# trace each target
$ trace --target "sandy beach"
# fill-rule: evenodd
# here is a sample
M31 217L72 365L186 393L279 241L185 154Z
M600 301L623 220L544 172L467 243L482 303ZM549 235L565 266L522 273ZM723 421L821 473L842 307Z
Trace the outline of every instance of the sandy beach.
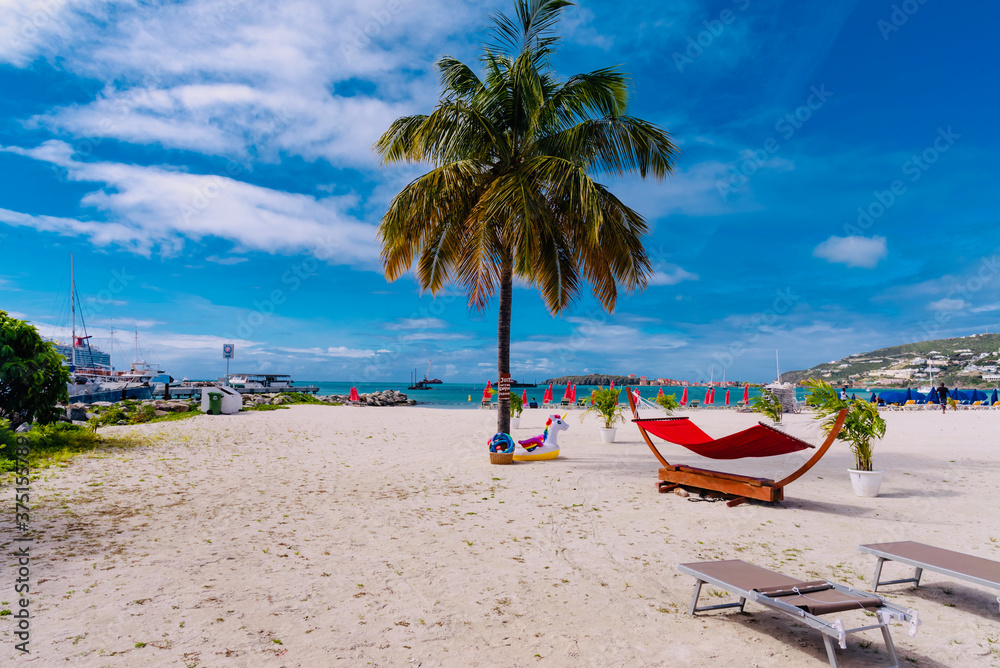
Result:
M632 423L619 428L618 443L601 444L595 419L571 412L559 460L491 466L485 444L495 429L495 412L474 410L297 406L288 410L199 417L176 423L110 429L146 436L146 445L80 456L65 467L45 470L32 485L34 544L31 654L16 660L46 666L824 666L826 661L821 634L749 603L746 615L725 611L688 616L693 580L675 570L680 562L737 558L807 579L825 578L868 589L875 559L856 550L858 543L912 539L1000 560L1000 524L996 511L1000 480L1000 411L886 413L889 434L875 449L875 463L887 473L879 498L855 498L845 470L853 463L846 445L839 444L808 474L786 489L786 500L776 507L699 502L656 491L657 464ZM915 638L897 624L892 633L905 666L1000 666L1000 616L994 591L927 572L920 589L896 585L880 591L896 603L919 610L924 624ZM878 631L852 637L838 655L843 666L887 665ZM723 410L686 411L711 435L719 436L755 423L758 416ZM806 456L799 453L774 458L722 463L727 470L776 478L795 469ZM516 438L540 434L547 412L527 410ZM806 415L789 416L788 430L818 442L820 434ZM679 463L712 465L681 449L667 445L662 452ZM11 616L0 620L6 658L14 657ZM0 517L5 535L12 535L12 511ZM14 595L8 568L2 599Z

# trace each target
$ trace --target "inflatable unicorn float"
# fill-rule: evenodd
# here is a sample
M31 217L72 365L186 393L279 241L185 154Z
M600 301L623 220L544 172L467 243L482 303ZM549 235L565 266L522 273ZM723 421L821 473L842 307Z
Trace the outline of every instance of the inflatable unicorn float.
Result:
M546 423L544 432L538 436L518 442L521 447L516 449L512 459L519 461L533 461L554 459L559 456L558 433L566 430L570 427L564 420L565 416L561 417L557 414L553 414Z

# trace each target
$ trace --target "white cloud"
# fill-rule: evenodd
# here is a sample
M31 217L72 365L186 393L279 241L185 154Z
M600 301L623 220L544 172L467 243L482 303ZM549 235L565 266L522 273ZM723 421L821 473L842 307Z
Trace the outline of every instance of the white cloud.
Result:
M996 311L1000 310L1000 302L997 302L989 304L970 309L970 312L975 313L983 313Z
M945 311L958 311L964 309L968 304L962 299L944 298L939 300L929 303L927 308L930 310Z
M651 286L657 286L674 285L684 281L691 281L698 280L699 276L685 270L677 265L667 264L655 270L648 283Z
M242 257L221 257L214 255L209 256L205 260L218 264L226 266L238 264L248 261L248 258Z
M353 349L342 346L322 348L321 347L303 348L292 348L280 347L276 349L287 353L305 355L313 355L322 358L365 358L375 356L375 351L362 349Z
M66 169L69 180L103 184L99 189L86 194L81 203L102 212L110 220L101 222L27 214L0 209L0 222L60 233L67 236L86 236L97 246L116 245L147 256L155 249L168 256L180 253L186 239L199 240L212 236L232 241L241 249L288 253L306 251L329 262L360 265L374 265L379 255L374 226L356 220L345 212L357 203L353 196L334 196L321 198L273 190L245 183L226 176L192 174L173 169L102 162L87 163L74 160L70 145L52 139L33 149L0 146L1 150L53 163Z
M831 262L844 264L850 267L875 268L879 262L887 256L886 238L877 236L869 238L868 237L854 236L842 237L832 236L814 249L813 255Z
M32 119L32 124L60 133L185 149L237 159L277 160L282 152L344 164L374 166L371 144L394 118L432 105L436 98L436 75L429 69L414 72L413 62L426 62L440 53L441 45L481 17L482 7L470 2L343 0L319 3L312 0L190 0L167 3L117 2L112 20L88 20L82 7L95 3L65 0L12 0L25 6L24 14L40 4L66 5L48 33L6 58L19 67L30 63L29 53L43 53L72 73L106 83L102 92L89 103L58 108Z
M404 330L427 329L438 329L448 327L448 323L442 319L427 317L419 318L406 318L398 319L396 322L387 324L383 327L388 330Z

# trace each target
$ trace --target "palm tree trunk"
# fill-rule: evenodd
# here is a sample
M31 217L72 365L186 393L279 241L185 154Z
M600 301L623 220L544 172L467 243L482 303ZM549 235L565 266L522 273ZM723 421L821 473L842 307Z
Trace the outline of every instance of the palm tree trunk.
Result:
M509 256L504 259L501 269L501 280L499 300L498 333L498 386L504 374L510 374L510 334L513 273L512 268L513 260ZM498 433L510 433L510 402L509 395L505 398L501 397L499 403L497 429Z

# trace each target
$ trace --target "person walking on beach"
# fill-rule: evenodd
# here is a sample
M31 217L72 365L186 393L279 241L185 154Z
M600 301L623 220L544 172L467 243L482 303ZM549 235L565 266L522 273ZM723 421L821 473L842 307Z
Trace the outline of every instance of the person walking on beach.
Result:
M938 396L942 409L943 415L946 411L948 403L948 389L942 381L941 385L936 389Z

